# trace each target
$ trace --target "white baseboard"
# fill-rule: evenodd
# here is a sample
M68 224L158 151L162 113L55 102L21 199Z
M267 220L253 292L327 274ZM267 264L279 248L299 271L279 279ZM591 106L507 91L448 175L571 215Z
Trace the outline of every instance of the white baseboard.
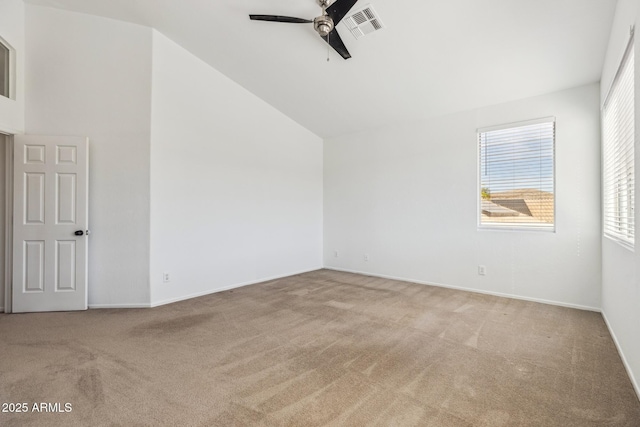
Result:
M273 276L252 281L244 282L227 286L220 288L212 289L201 292L190 294L155 302L147 303L135 303L113 304L89 304L89 308L93 309L136 308L152 308L164 305L189 299L216 293L238 288L255 284L292 276L322 269L324 267L318 267L313 269L289 273L284 275Z
M630 379L632 384L639 399L640 399L640 385L636 379L630 366L623 352L614 330L613 330L604 310L602 310L601 313L606 325L615 344L624 366Z
M193 298L199 297L247 286L297 275L319 270L324 267L319 266L319 267L308 270L301 271L275 276L234 284L220 288L212 289L201 292L191 294L163 300L154 302L151 302L150 307L156 307Z
M88 304L89 309L108 309L125 308L129 309L138 308L150 308L150 304L146 303L127 303L121 304L116 303L116 304Z
M386 275L372 273L333 267L324 267L325 269L330 270L352 273L394 280L420 284L439 287L489 295L508 298L540 303L595 312L601 312L600 308L556 301L510 294L476 289L437 283L408 278Z

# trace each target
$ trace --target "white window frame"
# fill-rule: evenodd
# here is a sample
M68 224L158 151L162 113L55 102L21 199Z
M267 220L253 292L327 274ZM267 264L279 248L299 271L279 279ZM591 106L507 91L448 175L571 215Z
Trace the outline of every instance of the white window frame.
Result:
M15 50L4 38L0 37L0 42L9 52L9 62L6 68L6 72L8 73L8 96L4 96L0 95L0 99L7 98L12 100L16 99L16 59L16 54Z
M629 41L608 93L602 106L602 187L603 191L602 200L602 224L603 236L632 251L635 245L635 84L634 30L632 29ZM617 123L627 127L623 129L619 127L614 128L613 123ZM628 111L627 115L618 111ZM631 136L623 137L630 132ZM620 192L620 187L626 190ZM609 108L614 109L611 114Z
M476 196L477 204L477 212L476 214L478 230L499 230L525 232L529 231L534 232L546 232L555 233L556 229L556 219L557 215L556 202L556 118L552 116L541 118L482 128L477 129L477 140L476 138L478 152L477 157L477 192ZM488 223L482 224L482 187L481 138L481 134L488 132L539 124L543 123L553 123L554 128L553 141L553 152L552 171L553 177L552 181L553 187L553 224L543 225L516 223Z

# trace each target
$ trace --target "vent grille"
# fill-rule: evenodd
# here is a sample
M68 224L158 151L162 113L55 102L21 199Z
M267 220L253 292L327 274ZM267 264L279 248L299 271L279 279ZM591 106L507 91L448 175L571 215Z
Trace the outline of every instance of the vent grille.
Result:
M367 19L364 14L365 13L359 12L353 15L353 20L359 25L360 25L367 21Z
M384 26L382 22L371 5L368 5L363 8L344 18L343 21L355 38L358 39L363 36L384 28Z
M369 20L371 20L375 19L375 15L374 14L370 8L367 8L363 10L363 12Z

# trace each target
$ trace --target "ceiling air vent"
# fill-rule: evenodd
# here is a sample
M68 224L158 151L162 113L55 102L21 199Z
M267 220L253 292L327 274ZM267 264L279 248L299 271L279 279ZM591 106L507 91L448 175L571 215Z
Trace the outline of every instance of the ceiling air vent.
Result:
M385 27L382 22L371 5L364 6L364 8L357 10L349 16L345 17L342 21L350 31L356 39L381 29Z

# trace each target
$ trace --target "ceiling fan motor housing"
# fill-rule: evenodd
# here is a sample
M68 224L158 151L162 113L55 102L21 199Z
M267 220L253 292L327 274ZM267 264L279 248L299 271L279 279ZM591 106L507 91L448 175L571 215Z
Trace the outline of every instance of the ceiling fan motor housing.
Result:
M334 27L334 23L331 17L327 15L322 15L314 19L314 29L318 32L320 36L325 37L332 31Z

